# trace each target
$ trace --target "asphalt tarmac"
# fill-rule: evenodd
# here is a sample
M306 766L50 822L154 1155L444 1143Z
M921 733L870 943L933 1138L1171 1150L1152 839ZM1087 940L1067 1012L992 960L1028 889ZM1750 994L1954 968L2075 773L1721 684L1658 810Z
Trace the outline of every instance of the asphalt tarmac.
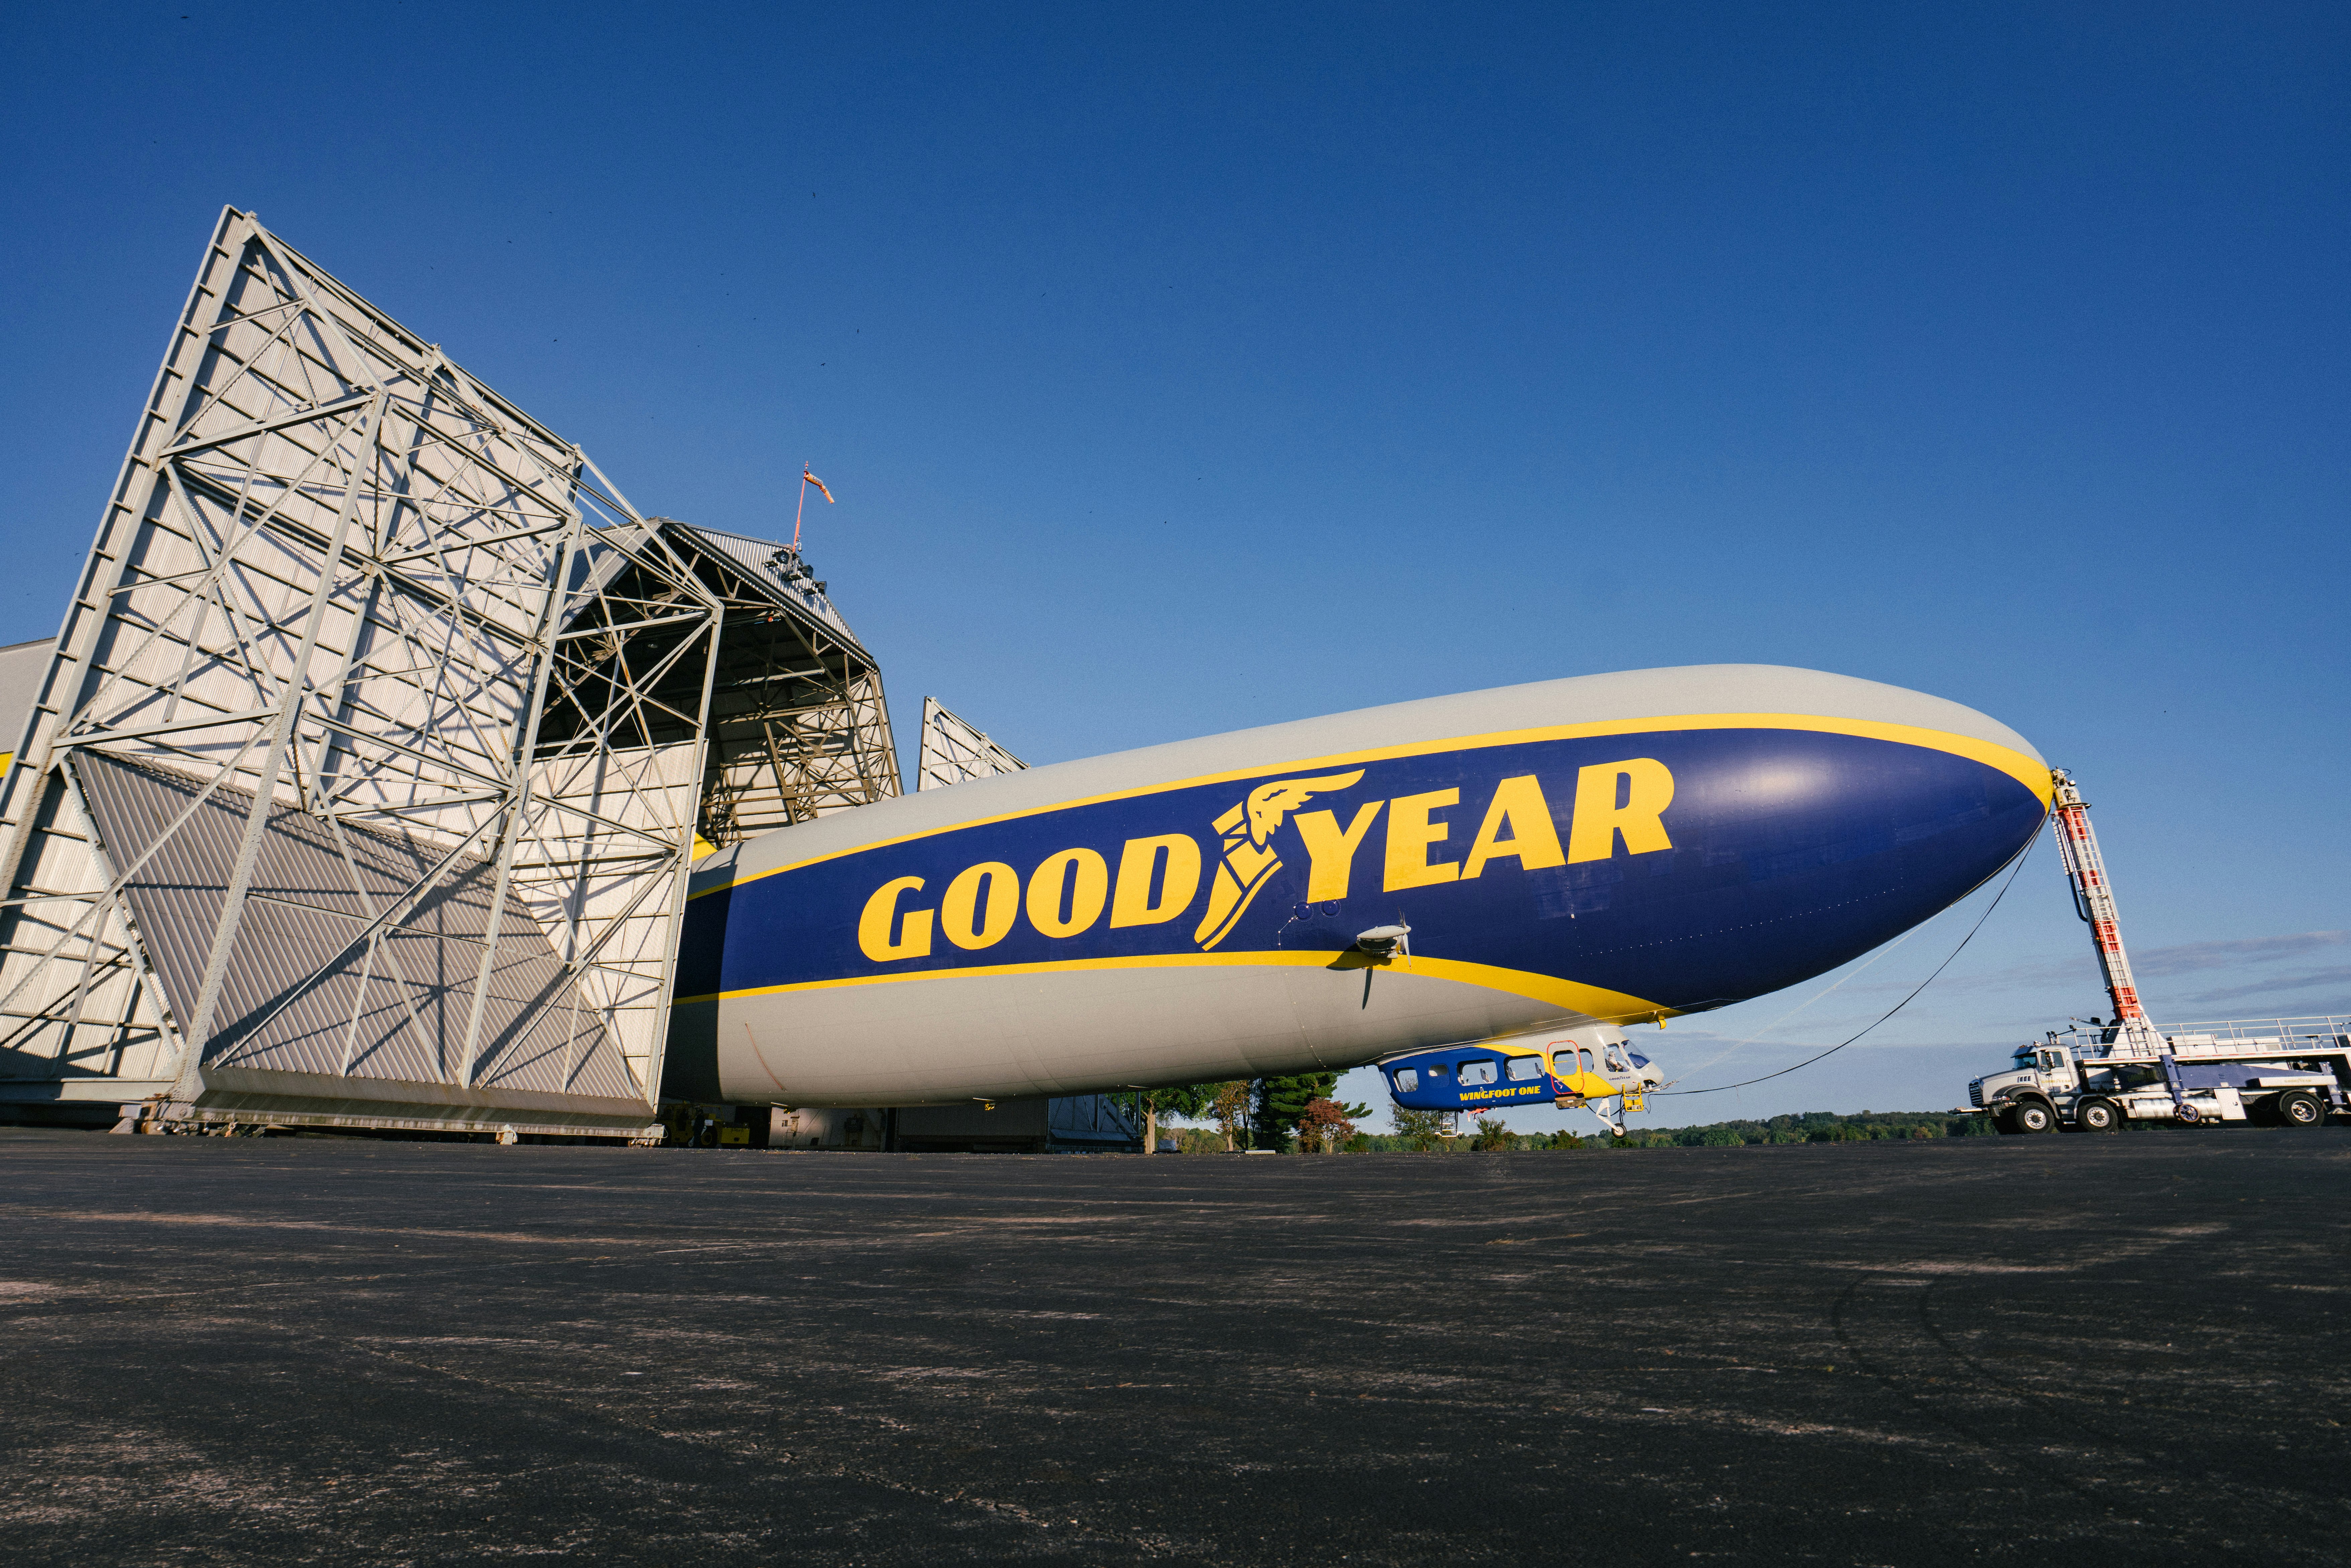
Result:
M922 1156L130 1137L0 1128L0 1544L11 1563L416 1563L517 1558L680 1565L775 1559L816 1565L1017 1559L1042 1563L2342 1563L2351 1552L2351 1409L2345 1401L2351 1131L2262 1130L1576 1154L1246 1157Z

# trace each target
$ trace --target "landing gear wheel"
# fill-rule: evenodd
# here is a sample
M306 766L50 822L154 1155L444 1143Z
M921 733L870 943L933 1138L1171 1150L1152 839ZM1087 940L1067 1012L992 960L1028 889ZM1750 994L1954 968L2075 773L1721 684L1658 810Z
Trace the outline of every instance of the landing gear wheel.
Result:
M2092 1133L2111 1133L2117 1129L2122 1119L2117 1107L2111 1102L2102 1099L2092 1098L2082 1101L2075 1107L2075 1124L2078 1130Z
M2030 1134L2049 1133L2055 1130L2057 1124L2053 1111L2047 1103L2036 1100L2020 1102L2010 1114L2018 1133Z
M2326 1110L2314 1095L2306 1091L2294 1090L2282 1092L2276 1099L2273 1113L2280 1125L2295 1128L2324 1126L2327 1117Z

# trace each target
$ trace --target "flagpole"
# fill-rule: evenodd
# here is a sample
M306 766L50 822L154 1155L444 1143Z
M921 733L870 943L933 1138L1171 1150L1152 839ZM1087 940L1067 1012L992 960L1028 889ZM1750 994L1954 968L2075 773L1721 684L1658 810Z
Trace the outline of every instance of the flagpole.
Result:
M807 483L807 471L805 464L802 480L798 487L799 504L796 510L794 538L791 545L796 557L800 549L801 538L801 519L804 509Z

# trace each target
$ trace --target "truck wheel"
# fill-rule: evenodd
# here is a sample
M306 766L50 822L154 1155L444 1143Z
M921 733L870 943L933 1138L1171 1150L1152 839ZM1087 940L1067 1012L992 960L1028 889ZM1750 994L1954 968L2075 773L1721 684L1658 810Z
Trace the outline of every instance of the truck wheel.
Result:
M2019 1102L2011 1115L2018 1131L2022 1134L2043 1134L2053 1131L2057 1125L2053 1108L2046 1103L2036 1099Z
M2326 1112L2315 1096L2306 1091L2294 1090L2282 1092L2274 1103L2274 1113L2280 1125L2298 1128L2322 1126L2326 1119Z
M1993 1114L1991 1120L1995 1133L2004 1135L2013 1135L2021 1132L2014 1120L2011 1110L2003 1110Z
M2076 1126L2084 1132L2108 1133L2116 1131L2121 1119L2118 1110L2111 1102L2102 1099L2085 1099L2076 1104L2074 1114Z

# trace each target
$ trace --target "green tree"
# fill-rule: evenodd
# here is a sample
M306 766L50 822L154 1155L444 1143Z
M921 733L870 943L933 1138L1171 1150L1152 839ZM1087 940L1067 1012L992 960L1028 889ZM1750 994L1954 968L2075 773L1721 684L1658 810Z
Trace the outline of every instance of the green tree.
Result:
M1236 1152L1237 1136L1249 1122L1251 1095L1251 1086L1249 1081L1232 1081L1216 1085L1216 1093L1209 1113L1213 1117L1224 1140L1226 1152Z
M1195 1119L1209 1113L1216 1105L1222 1084L1207 1083L1137 1089L1114 1092L1110 1098L1142 1124L1144 1154L1157 1154L1158 1119L1162 1113Z
M1313 1100L1329 1098L1337 1084L1338 1073L1324 1072L1259 1079L1253 1122L1260 1145L1280 1149L1287 1147L1305 1116L1307 1107Z
M1392 1112L1397 1137L1406 1141L1413 1149L1425 1153L1437 1146L1443 1138L1443 1116L1439 1112L1399 1106Z
M1481 1117L1476 1123L1477 1132L1470 1144L1472 1150L1481 1152L1506 1152L1517 1146L1518 1135L1509 1131L1505 1124L1498 1119Z

